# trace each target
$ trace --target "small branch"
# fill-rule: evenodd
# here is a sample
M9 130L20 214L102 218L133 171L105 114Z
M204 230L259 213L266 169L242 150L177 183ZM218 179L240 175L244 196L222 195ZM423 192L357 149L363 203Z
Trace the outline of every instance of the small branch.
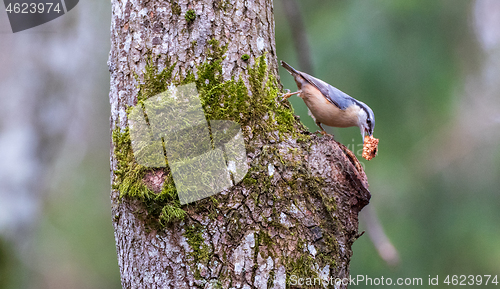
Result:
M362 216L360 219L364 222L368 234L370 239L374 245L380 256L389 266L394 266L398 265L400 261L398 252L385 233L381 224L372 206L366 206L362 212L361 211Z

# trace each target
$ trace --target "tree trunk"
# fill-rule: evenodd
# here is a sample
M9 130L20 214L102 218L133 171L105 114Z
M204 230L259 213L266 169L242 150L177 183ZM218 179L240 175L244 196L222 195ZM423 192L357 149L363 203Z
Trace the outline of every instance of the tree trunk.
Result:
M281 288L298 286L299 278L322 278L332 284L331 280L348 277L352 243L358 236L358 212L368 203L370 196L365 174L330 136L320 137L308 133L293 114L289 103L279 101L280 90L274 35L273 5L270 0L250 1L236 0L162 1L112 0L113 8L109 65L111 76L111 126L113 137L111 160L113 190L111 194L114 229L123 288ZM140 161L137 152L145 147L132 139L134 126L128 124L135 107L147 110L155 95L187 83L195 83L211 134L212 150L218 147L214 120L227 120L237 124L243 137L248 169L242 181L230 168L230 160L226 164L231 174L231 186L207 198L182 205L181 190L176 178L170 141L163 138L160 142L161 161L154 166ZM225 146L224 157L229 158L231 147ZM189 143L194 147L196 135L190 135ZM153 125L150 114L143 125ZM164 126L177 121L171 118Z

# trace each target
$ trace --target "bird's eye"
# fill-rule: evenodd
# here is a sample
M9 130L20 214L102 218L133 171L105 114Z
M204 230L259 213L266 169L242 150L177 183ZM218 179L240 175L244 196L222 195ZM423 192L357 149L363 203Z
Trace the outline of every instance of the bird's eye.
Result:
M371 124L371 119L367 119L367 123L370 124Z

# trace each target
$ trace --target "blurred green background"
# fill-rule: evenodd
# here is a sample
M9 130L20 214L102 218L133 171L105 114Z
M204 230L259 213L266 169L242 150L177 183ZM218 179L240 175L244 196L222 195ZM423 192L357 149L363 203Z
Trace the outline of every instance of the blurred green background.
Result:
M380 139L378 156L369 162L363 160L372 193L371 206L399 255L399 264L389 265L383 262L367 233L354 243L350 275L366 275L373 278L423 278L425 286L429 275L443 279L448 275L500 274L500 146L500 1L492 0L374 0L298 1L311 51L312 67L309 73L326 81L370 106L376 114L375 137ZM28 142L37 144L24 150L35 163L12 158L17 154L14 148L0 155L0 288L121 288L111 223L109 192L109 74L106 63L109 47L110 3L105 1L82 1L66 16L27 31L12 35L4 10L0 14L0 92L5 104L0 110L0 150ZM299 69L297 52L293 44L289 20L285 17L283 0L274 1L278 58ZM361 135L358 128L329 129L330 133L360 156ZM290 99L296 112L312 131L317 130L302 100L295 96ZM33 206L21 214L11 193L30 199ZM280 73L283 86L293 91L296 87L290 75L281 68ZM361 214L361 231L367 228L373 215ZM26 180L12 179L13 172L26 172L30 172ZM15 134L11 127L26 134ZM33 140L26 136L37 134Z

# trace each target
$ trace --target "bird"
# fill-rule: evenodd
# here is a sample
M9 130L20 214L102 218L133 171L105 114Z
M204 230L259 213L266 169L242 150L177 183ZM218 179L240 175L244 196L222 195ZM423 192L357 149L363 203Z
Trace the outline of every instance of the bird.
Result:
M281 65L293 76L299 90L292 93L288 92L282 96L284 100L293 95L297 95L303 99L311 115L320 129L319 133L326 136L327 132L323 129L322 124L333 127L350 127L355 126L359 127L364 143L365 135L372 136L375 125L375 117L371 108L363 102L355 99L347 94L327 83L306 73L298 71L282 60Z

